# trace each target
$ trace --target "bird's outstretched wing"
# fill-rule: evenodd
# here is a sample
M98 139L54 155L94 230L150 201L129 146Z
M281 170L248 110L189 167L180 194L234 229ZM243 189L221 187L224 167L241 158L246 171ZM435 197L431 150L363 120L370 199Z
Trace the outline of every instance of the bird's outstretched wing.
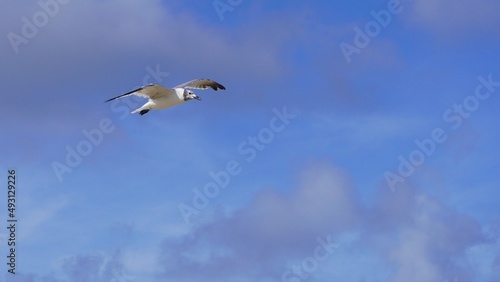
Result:
M126 93L107 100L105 102L113 101L114 100L132 95L135 95L146 98L153 99L163 96L166 96L176 92L175 91L171 89L169 89L157 84L150 84L146 86L144 86Z
M177 86L174 88L181 88L202 89L206 89L210 87L211 88L216 91L219 89L224 90L226 90L224 86L212 80L208 79L195 79Z

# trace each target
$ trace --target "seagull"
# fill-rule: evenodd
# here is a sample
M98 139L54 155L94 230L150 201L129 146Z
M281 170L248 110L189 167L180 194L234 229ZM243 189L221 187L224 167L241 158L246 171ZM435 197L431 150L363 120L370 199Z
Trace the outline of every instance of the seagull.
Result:
M162 109L182 104L190 100L195 99L201 101L202 99L194 93L187 89L204 89L211 88L216 91L219 89L225 90L224 86L210 79L195 79L179 85L171 89L161 86L162 85L152 83L113 98L107 100L104 102L109 102L118 99L126 97L131 95L135 95L149 99L143 106L131 112L132 113L139 113L141 116L154 109Z

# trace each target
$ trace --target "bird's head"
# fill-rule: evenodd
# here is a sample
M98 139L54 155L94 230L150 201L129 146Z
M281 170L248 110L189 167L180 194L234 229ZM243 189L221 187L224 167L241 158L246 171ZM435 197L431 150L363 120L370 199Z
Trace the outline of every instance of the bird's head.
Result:
M201 101L202 100L201 97L198 96L193 92L189 90L185 90L184 96L184 100L186 101L194 99Z

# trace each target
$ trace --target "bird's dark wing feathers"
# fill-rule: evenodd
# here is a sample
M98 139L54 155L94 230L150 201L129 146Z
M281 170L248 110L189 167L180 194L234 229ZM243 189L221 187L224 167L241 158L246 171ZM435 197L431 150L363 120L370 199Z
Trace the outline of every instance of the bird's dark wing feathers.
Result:
M181 88L202 89L206 89L210 87L211 88L216 91L219 89L224 90L226 90L224 86L212 80L208 79L195 79L179 85L174 88Z

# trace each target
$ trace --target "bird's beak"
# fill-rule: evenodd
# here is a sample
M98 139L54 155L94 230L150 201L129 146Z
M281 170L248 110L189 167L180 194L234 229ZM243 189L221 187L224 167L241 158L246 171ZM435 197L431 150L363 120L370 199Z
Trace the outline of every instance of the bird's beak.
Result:
M201 97L197 96L193 98L200 101L203 99Z

